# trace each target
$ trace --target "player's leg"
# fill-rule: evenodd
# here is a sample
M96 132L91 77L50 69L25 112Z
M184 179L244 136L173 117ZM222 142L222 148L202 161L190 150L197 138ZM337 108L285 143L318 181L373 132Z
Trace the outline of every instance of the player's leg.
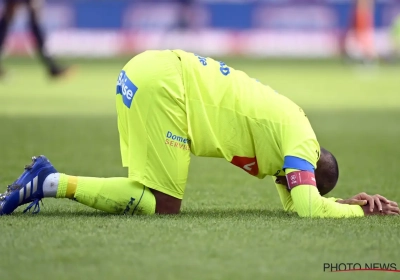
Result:
M116 101L121 152L123 166L129 167L129 178L111 178L105 179L76 177L61 175L60 182L63 177L64 183L59 185L57 197L73 198L79 202L98 209L112 213L116 208L118 213L127 209L132 209L127 213L164 214L175 214L179 213L187 178L190 159L190 152L189 143L187 138L188 130L181 65L178 57L172 51L148 51L135 57L125 66L118 79Z
M48 69L49 75L53 77L57 77L65 74L68 68L62 67L56 64L54 60L48 53L45 47L45 34L43 29L40 24L39 19L39 15L41 7L41 0L27 0L27 3L29 15L29 26L35 40L36 47L42 61Z
M171 214L179 212L187 179L190 156L189 140L187 139L188 129L181 64L179 58L171 51L147 51L133 58L124 68L119 77L117 89L117 101L118 123L120 135L121 152L123 165L129 168L129 178L139 182L153 190L156 200L157 213L166 213Z
M34 158L32 164L28 166L23 174L12 184L8 188L7 192L0 195L0 215L10 214L20 205L31 203L26 210L34 207L34 213L39 211L39 201L45 197L69 198L91 207L110 213L149 214L157 213L164 214L178 213L186 182L190 157L187 137L187 127L182 80L178 68L180 64L177 57L171 52L164 52L163 55L145 55L130 61L124 69L123 74L124 82L119 81L117 99L118 115L122 157L124 166L129 166L129 178L96 178L71 176L59 173L44 156ZM128 92L134 88L127 82L130 76L138 87L134 93ZM128 106L127 96L133 98L136 92L135 101Z
M26 167L24 172L14 183L10 185L5 193L0 195L0 215L9 214L13 212L18 206L30 203L24 212L34 207L33 212L37 213L40 209L39 203L41 199L49 197L64 198L73 199L90 207L110 213L115 214L154 214L155 210L155 200L153 195L149 189L139 183L127 178L99 178L71 176L57 172L57 171L44 155L38 157L34 157L32 163Z
M18 1L12 0L6 0L8 1L4 1L4 7L0 20L0 59L4 50L5 40L8 32L9 26L14 16L16 9L18 5ZM4 75L4 70L1 65L1 62L0 64L0 76Z

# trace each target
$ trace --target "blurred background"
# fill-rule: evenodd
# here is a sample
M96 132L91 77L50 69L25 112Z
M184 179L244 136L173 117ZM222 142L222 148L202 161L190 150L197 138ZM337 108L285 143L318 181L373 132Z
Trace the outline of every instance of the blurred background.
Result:
M212 56L293 57L310 58L344 57L369 61L378 57L392 61L400 51L400 0L202 0L170 0L150 1L141 0L48 0L41 2L40 21L48 36L46 45L50 54L67 57L109 57L134 54L149 49L179 48ZM3 56L21 56L31 54L33 50L31 36L27 27L29 13L24 8L18 9L12 23Z

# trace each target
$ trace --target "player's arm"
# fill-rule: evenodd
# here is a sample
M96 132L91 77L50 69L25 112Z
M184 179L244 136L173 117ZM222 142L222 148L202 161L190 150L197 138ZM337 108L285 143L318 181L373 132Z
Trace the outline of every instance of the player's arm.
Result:
M294 207L299 216L304 217L336 218L353 217L359 217L364 216L363 208L357 205L351 205L336 203L336 201L322 197L317 188L314 172L320 159L320 147L315 134L306 116L302 110L295 105L287 103L284 111L287 115L284 122L282 123L280 131L281 149L284 160L283 169L286 175L288 187L293 201Z
M292 197L288 189L286 178L282 176L278 177L273 177L274 182L280 198L284 211L291 212L296 212L296 211ZM326 198L326 199L334 202L343 201L343 204L351 204L351 203L346 203L348 202L339 198L331 197L330 198ZM351 200L352 204L356 204L361 200L352 199Z
M319 193L316 184L314 173L309 170L302 170L289 168L285 170L290 192L294 205L296 211L300 217L336 218L360 217L364 216L364 212L360 205L351 205L336 203L336 200L324 198Z
M277 179L277 177L273 177L276 188L280 197L281 202L284 209L284 211L291 212L295 212L294 204L291 196L289 191L288 191L287 187L284 183Z

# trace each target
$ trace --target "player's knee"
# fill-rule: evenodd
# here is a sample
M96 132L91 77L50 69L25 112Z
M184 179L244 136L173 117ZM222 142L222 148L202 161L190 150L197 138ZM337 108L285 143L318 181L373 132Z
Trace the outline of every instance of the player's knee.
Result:
M176 198L161 192L151 189L152 192L156 200L156 208L155 212L158 214L178 214L180 211L181 203L181 199Z

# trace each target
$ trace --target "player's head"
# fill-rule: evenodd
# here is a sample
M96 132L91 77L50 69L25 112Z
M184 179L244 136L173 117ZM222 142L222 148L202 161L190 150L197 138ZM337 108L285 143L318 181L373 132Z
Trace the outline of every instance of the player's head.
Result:
M324 195L328 193L335 187L339 177L339 171L338 164L335 157L330 152L325 149L321 147L320 158L317 163L317 167L315 171L315 175L318 189L321 195Z

